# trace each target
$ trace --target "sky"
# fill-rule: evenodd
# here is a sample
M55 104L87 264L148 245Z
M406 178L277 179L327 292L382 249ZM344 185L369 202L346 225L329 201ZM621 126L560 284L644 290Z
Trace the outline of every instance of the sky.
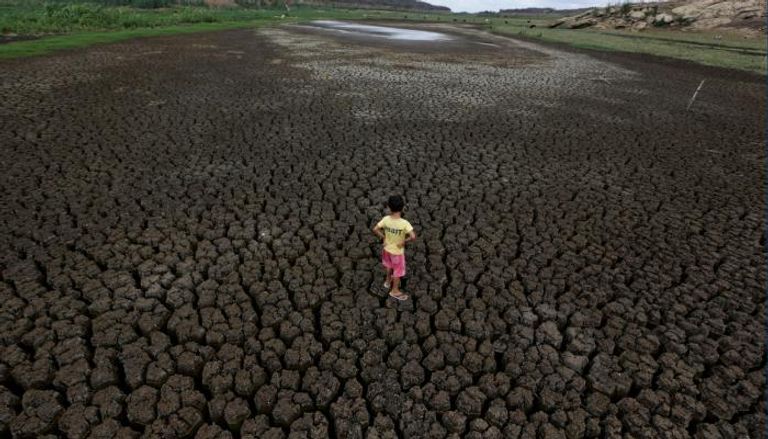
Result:
M466 12L495 11L501 9L512 9L532 7L549 7L557 9L571 9L594 6L601 6L606 4L606 0L568 0L564 1L556 0L424 0L432 5L440 5L449 7L454 12Z

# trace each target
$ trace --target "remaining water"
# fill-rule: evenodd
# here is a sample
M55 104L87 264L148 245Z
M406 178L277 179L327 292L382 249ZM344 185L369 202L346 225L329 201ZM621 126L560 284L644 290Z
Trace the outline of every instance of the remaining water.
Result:
M329 20L316 20L311 23L315 26L337 30L341 32L357 34L363 34L367 36L379 37L393 40L412 41L446 41L454 39L443 33L419 30L391 27L367 25Z

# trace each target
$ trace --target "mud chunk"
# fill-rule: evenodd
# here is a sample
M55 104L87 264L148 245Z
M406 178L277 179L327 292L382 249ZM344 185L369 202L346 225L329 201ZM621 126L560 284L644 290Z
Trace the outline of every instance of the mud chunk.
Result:
M61 398L60 394L54 391L34 390L29 390L24 393L22 400L22 412L11 421L10 426L10 430L14 437L37 437L46 433L50 432L53 428L57 419L64 410L60 402Z
M146 425L151 424L155 417L155 408L158 398L158 391L152 387L146 386L141 386L130 394L126 399L127 416L130 421L137 424Z
M237 394L246 397L251 397L253 394L257 386L253 379L251 372L246 370L241 369L236 372L234 379L234 389ZM262 382L259 386L264 383Z
M212 393L217 394L226 392L233 387L234 374L225 370L224 362L217 360L206 363L203 369L203 375L202 380L203 384L209 388Z
M322 413L318 412L306 413L300 418L294 421L290 427L289 439L293 438L322 439L327 438L329 434L328 429L328 421Z
M17 408L21 400L9 390L3 386L0 386L0 434L6 433L12 420L16 416Z
M96 392L95 393L92 399L92 404L97 407L102 418L118 418L123 411L125 396L116 386L111 386Z
M99 415L97 407L87 407L81 404L77 404L69 407L65 410L58 422L59 429L69 437L74 439L85 438L91 430L91 426L99 423Z
M401 381L404 389L407 389L415 385L419 385L423 383L425 376L424 370L421 366L418 361L414 360L410 360L401 370Z
M451 401L450 394L444 390L440 390L435 392L433 396L429 399L429 406L433 409L440 412L450 410L451 406Z
M367 397L371 405L374 410L383 412L395 417L400 414L405 396L397 379L397 374L390 368L382 380L373 382L369 386ZM362 397L362 388L360 394Z
M195 436L195 439L231 439L232 435L229 431L223 430L219 425L203 424L198 430Z
M302 408L299 401L294 399L294 395L297 395L292 391L281 391L278 396L275 406L272 412L272 416L279 425L286 427L290 426L302 413Z
M180 373L190 376L198 376L206 363L206 356L194 351L186 350L179 353L177 359L177 368Z
M251 439L261 438L270 428L269 418L264 415L258 415L245 421L243 424L240 432L243 437L247 437Z
M54 366L52 360L44 356L32 362L26 361L17 365L12 369L11 374L14 380L25 389L41 388L51 381L54 371Z
M352 437L362 437L364 431L368 424L369 416L365 402L362 398L357 398L351 399L345 396L340 398L336 402L332 404L330 410L335 431L341 436Z
M147 367L146 376L147 384L156 387L162 386L168 378L170 376L174 373L174 365L172 359L167 353L163 352L158 355L158 359L150 363Z
M502 428L506 425L509 415L504 401L499 399L491 401L490 405L486 414L486 418L488 422L500 428Z
M242 424L244 420L248 418L251 414L247 401L241 398L236 398L229 402L228 402L224 411L224 419L230 429L234 430L238 430Z
M587 399L587 410L592 414L596 416L602 415L608 412L610 405L610 399L604 394L596 392L589 395Z
M566 352L562 354L563 364L567 367L576 372L581 373L588 364L589 360L586 356L580 355L575 355L570 352Z
M183 408L192 408L201 411L205 406L205 396L200 392L195 389L195 384L192 378L180 375L174 375L168 379L161 389L160 394L160 399L157 405L157 412L160 417L166 417L181 410Z
M486 397L484 393L477 387L472 386L462 391L457 397L456 404L457 409L468 416L479 416L482 414L482 410Z
M362 385L355 379L350 379L345 383L344 388L343 394L349 398L359 398L363 396L364 389ZM389 383L393 383L393 375L389 373L388 377Z
M588 375L589 380L593 388L611 397L621 397L627 394L631 385L631 379L621 368L618 363L617 359L601 352L594 359Z
M445 364L445 356L443 352L438 349L434 349L425 357L422 363L427 370L431 371L435 371L443 368Z
M137 389L143 385L147 365L151 362L150 356L137 344L126 346L119 357L123 368L127 384L133 389Z
M261 387L256 393L254 397L254 402L257 413L262 414L270 414L277 401L277 387L271 384L268 384Z
M207 410L210 417L214 422L222 422L225 410L227 403L235 396L230 392L227 393L215 395L215 396L207 401Z
M440 423L436 412L428 410L427 407L420 403L412 403L408 402L404 408L402 416L399 421L400 428L403 435L409 437L421 436L428 437L445 437L446 433L446 429Z
M534 396L532 391L526 388L522 387L516 387L509 392L506 399L507 404L510 409L519 409L526 411L532 407L534 400Z
M563 338L562 334L559 331L555 322L551 321L546 321L540 325L536 330L536 341L540 343L547 343L555 347L555 348L559 348L562 342Z
M566 435L565 435L564 431L551 424L545 424L540 430L543 438L544 437L556 439L566 439Z
M651 427L651 412L636 400L631 398L623 398L617 405L622 422L631 433L642 435L653 434L653 430Z
M122 439L134 439L140 437L140 433L128 427L122 427L117 420L111 418L105 420L101 423L93 427L88 438L99 439L117 438Z
M586 430L586 422L588 415L586 411L580 408L567 412L567 420L565 421L564 428L566 437L570 438L577 437L584 437Z
M318 408L326 408L338 393L340 386L339 380L329 371L320 372L315 368L310 368L305 375L302 384L302 389L310 394L313 398Z
M479 387L488 398L504 397L509 392L510 386L510 379L505 373L496 373L494 374L486 374L481 377L479 383Z
M93 389L96 390L102 389L108 386L118 384L119 379L117 366L108 360L97 365L90 374L90 382ZM97 358L101 354L97 353Z
M381 414L376 416L373 424L368 430L366 436L374 439L393 439L397 438L397 435L394 422L387 416Z
M467 417L462 413L455 411L447 411L442 416L442 422L443 424L449 432L456 433L460 434L464 432L466 428Z

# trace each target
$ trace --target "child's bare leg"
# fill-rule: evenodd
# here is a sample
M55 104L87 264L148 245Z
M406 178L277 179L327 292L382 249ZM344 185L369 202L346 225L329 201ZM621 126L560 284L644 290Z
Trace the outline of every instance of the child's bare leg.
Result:
M387 285L391 285L392 279L393 269L385 268L386 272L385 286Z
M392 291L391 289L392 294L398 296L402 294L399 288L400 280L400 278L396 277L392 277Z
M402 293L399 288L400 284L400 277L392 277L392 289L389 294L393 297L399 300L406 300L410 297L406 294Z
M408 300L408 295L400 291L400 277L392 277L392 290L388 294L398 300Z

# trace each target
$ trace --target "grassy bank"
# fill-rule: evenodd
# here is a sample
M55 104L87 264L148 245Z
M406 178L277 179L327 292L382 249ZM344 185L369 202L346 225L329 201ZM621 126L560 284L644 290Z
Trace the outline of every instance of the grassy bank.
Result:
M28 3L16 4L0 3L0 30L3 34L36 35L58 34L88 31L121 30L170 26L188 24L245 21L260 19L266 16L265 11L245 9L212 9L201 7L178 7L155 9L146 9L122 6L107 6L95 3L41 3L33 1Z
M92 32L83 32L54 36L33 40L21 41L0 45L0 59L15 58L42 55L65 49L72 49L90 46L96 44L111 43L135 38L220 30L247 27L254 27L267 24L269 20L254 20L247 22L240 21L234 22L208 23L200 23L185 25L176 25L161 27L138 29Z
M655 29L641 32L582 29L578 30L564 29L550 29L545 26L554 19L538 18L521 19L491 19L487 25L488 29L501 35L518 36L556 43L566 44L574 47L606 51L618 51L647 54L691 61L706 65L738 69L766 74L766 38L746 39L740 36L724 34L720 31L703 32L676 31L661 29Z

